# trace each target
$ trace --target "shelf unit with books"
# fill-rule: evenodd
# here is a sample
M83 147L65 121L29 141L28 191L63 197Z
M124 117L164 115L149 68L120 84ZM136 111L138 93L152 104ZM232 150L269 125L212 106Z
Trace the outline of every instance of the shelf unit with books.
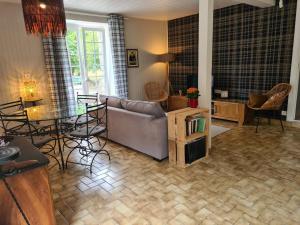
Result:
M186 163L185 152L185 148L186 144L190 143L198 139L205 137L205 144L206 142L205 151L205 157L208 157L209 154L210 138L209 130L210 126L210 114L208 109L198 108L185 108L179 110L168 112L168 132L169 162L180 167L186 167L190 165ZM198 125L196 127L194 123L194 128L192 131L189 122L194 119L201 119L201 122L198 121ZM192 164L198 161L199 160L195 160ZM200 158L200 160L204 158Z

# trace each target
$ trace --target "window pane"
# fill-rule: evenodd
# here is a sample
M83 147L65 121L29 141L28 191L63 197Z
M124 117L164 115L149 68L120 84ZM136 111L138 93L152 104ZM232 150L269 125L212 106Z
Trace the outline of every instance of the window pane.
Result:
M97 42L103 42L103 32L99 31L96 31L94 34L94 41Z
M105 93L105 79L104 56L104 47L103 32L98 30L84 30L83 34L85 35L85 41L84 45L85 49L85 59L87 71L87 82L88 90L89 94L100 93Z
M85 30L84 32L85 38L85 42L94 42L94 36L93 38L94 32L95 31L89 31Z
M80 55L78 47L79 46L78 41L79 41L78 34L76 31L69 30L67 33L66 38L69 56L70 60L72 77L72 78L75 94L76 92L83 93L83 83L81 75L80 60Z

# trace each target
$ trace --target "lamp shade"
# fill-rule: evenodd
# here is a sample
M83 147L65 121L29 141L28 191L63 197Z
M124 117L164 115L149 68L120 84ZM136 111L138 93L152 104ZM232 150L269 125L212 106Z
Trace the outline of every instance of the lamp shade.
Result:
M44 36L49 36L50 34L54 36L61 36L66 34L66 23L64 7L63 0L22 0L22 4L25 24L26 29L27 33L32 34L41 34Z
M175 61L175 55L171 53L167 53L159 55L158 54L157 61L160 62L170 62Z

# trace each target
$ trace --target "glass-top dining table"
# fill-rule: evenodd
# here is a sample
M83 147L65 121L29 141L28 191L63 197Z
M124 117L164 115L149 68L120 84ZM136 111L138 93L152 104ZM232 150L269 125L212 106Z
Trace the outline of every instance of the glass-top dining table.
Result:
M36 123L42 122L45 121L53 121L54 123L57 142L60 156L63 170L65 167L63 155L63 152L60 139L61 139L61 136L60 121L68 118L81 116L85 114L86 112L86 105L81 103L65 106L58 108L54 106L48 105L44 105L34 106L26 108L25 109L27 112L29 122Z

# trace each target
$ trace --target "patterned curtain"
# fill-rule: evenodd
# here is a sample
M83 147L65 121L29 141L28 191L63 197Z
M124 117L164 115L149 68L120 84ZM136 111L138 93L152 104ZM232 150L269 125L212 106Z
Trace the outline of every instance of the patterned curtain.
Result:
M128 83L126 63L126 54L125 43L124 24L124 20L123 16L119 15L111 14L113 15L109 15L108 21L111 44L113 62L113 66L115 78L115 86L116 92L119 97L126 98L128 97Z
M54 37L48 36L50 37L43 37L42 41L43 45L45 60L46 69L49 78L51 99L54 107L62 108L66 108L70 105L75 104L75 99L73 86L70 65L66 42L65 37Z

